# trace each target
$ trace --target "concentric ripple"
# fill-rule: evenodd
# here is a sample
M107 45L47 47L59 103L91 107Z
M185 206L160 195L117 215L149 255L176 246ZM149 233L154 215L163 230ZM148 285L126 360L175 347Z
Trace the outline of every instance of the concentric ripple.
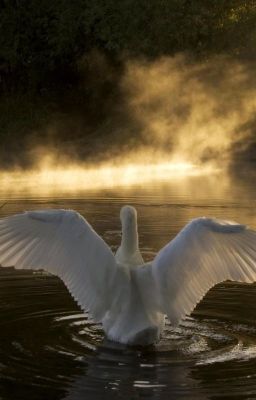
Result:
M248 310L248 304L255 304L256 294L256 285L220 285L210 292L191 318L187 318L179 327L173 329L167 321L163 337L157 345L144 348L133 348L116 344L106 340L100 326L96 324L80 311L59 279L42 273L5 269L0 271L0 393L0 399L56 399L139 398L183 399L234 398L244 399L256 397L256 326L252 323L251 314L256 312L255 306ZM247 312L243 312L243 297L247 298Z

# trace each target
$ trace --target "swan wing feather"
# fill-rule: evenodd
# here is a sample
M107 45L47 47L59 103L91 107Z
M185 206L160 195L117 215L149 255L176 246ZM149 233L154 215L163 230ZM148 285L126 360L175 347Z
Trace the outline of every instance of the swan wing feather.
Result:
M103 240L80 214L72 210L42 210L38 211L30 211L4 218L0 220L0 266L15 266L16 268L43 269L61 278L74 298L84 311L88 310L96 320L101 320L105 314L112 306L113 301L117 302L114 294L119 295L117 291L123 277L110 249Z
M250 283L256 281L256 232L244 226L231 221L225 221L201 217L193 220L184 227L177 236L162 249L155 258L152 265L152 272L157 294L160 299L160 309L167 314L172 324L177 325L181 319L192 312L198 302L202 299L209 289L218 283L228 280Z

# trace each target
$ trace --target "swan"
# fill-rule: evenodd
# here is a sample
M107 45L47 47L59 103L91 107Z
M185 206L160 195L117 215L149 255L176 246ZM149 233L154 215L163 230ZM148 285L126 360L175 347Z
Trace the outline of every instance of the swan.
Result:
M76 301L84 312L88 311L94 320L100 322L108 339L125 344L134 345L148 345L158 341L163 331L166 314L173 326L177 326L183 318L190 314L209 289L218 283L227 280L251 283L256 280L256 231L235 222L203 217L193 219L180 231L176 237L160 250L152 262L145 263L139 249L136 208L124 205L121 210L122 237L120 246L115 255L104 241L81 215L74 210L52 209L26 212L0 219L0 263L2 267L11 265L20 268L43 269L61 278Z

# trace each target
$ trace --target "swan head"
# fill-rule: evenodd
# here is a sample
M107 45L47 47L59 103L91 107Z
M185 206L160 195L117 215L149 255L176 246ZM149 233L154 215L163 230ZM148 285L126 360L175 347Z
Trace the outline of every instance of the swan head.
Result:
M131 206L127 205L121 208L120 214L120 218L122 225L122 227L127 227L132 226L137 223L137 212L135 208Z

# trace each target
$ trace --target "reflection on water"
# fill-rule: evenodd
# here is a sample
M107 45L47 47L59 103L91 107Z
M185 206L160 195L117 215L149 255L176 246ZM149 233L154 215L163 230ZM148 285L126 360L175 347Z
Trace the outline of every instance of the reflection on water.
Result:
M211 290L190 318L186 319L178 328L174 329L167 323L162 340L155 346L135 349L106 341L100 326L83 315L59 279L40 272L4 270L0 274L0 399L64 399L68 400L97 399L211 399L222 398L251 399L256 398L256 285L248 285L224 283ZM189 219L204 215L236 220L256 228L255 207L255 186L244 180L236 181L218 176L212 178L193 176L170 182L159 183L115 189L105 189L99 192L89 191L59 193L51 196L23 193L15 186L9 194L0 188L0 205L6 203L0 210L2 216L29 209L47 208L73 208L83 214L115 251L120 241L119 209L121 205L129 203L136 206L138 211L140 242L144 257L148 260L168 241L174 236Z

